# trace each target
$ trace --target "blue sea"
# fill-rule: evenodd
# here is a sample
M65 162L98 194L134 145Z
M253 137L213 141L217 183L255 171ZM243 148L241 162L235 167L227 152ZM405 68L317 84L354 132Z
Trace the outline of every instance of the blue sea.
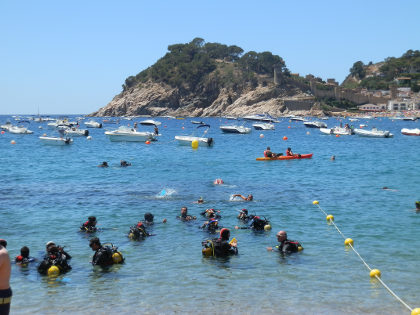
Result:
M420 137L403 136L400 128L419 128L419 122L401 121L379 118L349 123L355 125L363 124L391 131L395 136L388 139L322 135L318 129L307 129L301 122L279 121L274 131L253 131L249 134L223 134L218 127L227 120L220 118L199 118L212 126L207 133L215 142L213 147L200 147L196 150L176 144L174 135L201 135L204 130L191 123L191 119L158 118L161 137L149 145L142 143L112 142L104 135L104 130L116 129L118 125L105 124L103 129L89 129L92 139L78 138L69 146L50 146L41 144L38 135L54 133L43 123L28 123L33 135L16 135L5 133L0 135L0 238L7 238L10 257L15 258L22 246L29 246L32 256L41 260L48 240L63 246L72 256L70 272L53 279L38 275L35 263L26 269L13 264L11 283L13 291L12 314L156 313L281 314L411 314L376 280L370 280L369 271L351 249L345 247L343 238L332 225L327 224L324 213L311 203L317 199L324 212L334 215L336 224L345 236L353 239L355 248L371 267L380 269L383 281L412 308L420 307L420 236L420 213L415 212L415 201L420 199ZM203 258L201 241L216 237L198 228L206 220L198 214L208 208L221 210L220 225L231 229L231 236L238 240L239 255L225 259ZM92 215L96 216L101 230L95 234L101 241L114 243L125 256L125 264L114 266L106 272L93 268L90 262L93 254L88 245L91 235L80 233L78 227ZM242 208L269 219L274 229L261 233L235 229L237 212ZM167 224L156 223L152 231L156 235L139 242L127 239L128 228L141 220L145 212L153 212L157 223L167 218ZM276 244L275 233L286 229L289 239L301 241L304 251L285 257L265 248ZM288 146L296 153L313 153L313 159L263 162L256 161L268 145L275 152L284 152ZM197 216L197 221L185 223L176 219L182 206L187 206L190 214ZM253 202L231 201L232 194L254 195ZM127 125L144 119L137 118L133 120L120 119L120 125ZM337 118L330 118L326 123L330 127L341 124ZM129 168L119 168L120 159L133 163ZM0 116L0 124L13 120L12 116ZM223 179L224 185L212 184L217 177ZM106 160L110 168L96 167ZM200 196L205 200L204 204L194 203ZM153 129L142 125L141 130Z

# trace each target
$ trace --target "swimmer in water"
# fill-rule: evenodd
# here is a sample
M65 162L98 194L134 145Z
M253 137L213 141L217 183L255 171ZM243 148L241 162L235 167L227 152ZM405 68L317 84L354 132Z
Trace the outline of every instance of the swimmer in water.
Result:
M253 200L253 196L254 195L250 194L246 197L240 194L234 194L233 197L239 197L243 199L245 201L251 201Z

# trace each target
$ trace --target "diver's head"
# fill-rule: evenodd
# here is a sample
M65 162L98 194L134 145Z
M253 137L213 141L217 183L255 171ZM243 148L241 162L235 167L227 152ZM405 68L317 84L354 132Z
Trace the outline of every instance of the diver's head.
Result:
M30 252L28 247L26 246L25 246L21 248L20 253L21 251L21 256L25 258L29 257L29 252Z
M282 230L280 231L276 234L277 238L278 241L281 242L287 239L287 232Z
M220 234L220 238L223 240L228 240L230 236L230 230L226 228L222 228L224 229L221 229Z
M154 218L154 215L152 213L148 212L144 214L144 217L145 221L149 222L153 222Z
M188 213L188 211L187 207L182 207L181 210L181 215L182 217L186 217Z
M89 245L91 248L91 249L95 251L101 247L101 243L99 238L97 237L93 237L95 238L90 239Z
M88 219L89 223L95 223L96 225L96 217L94 216L89 216Z

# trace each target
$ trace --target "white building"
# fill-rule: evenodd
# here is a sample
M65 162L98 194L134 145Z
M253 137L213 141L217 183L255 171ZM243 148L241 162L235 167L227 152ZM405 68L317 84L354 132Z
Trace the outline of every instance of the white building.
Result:
M395 100L396 99L388 101L388 110L391 111L399 111L420 110L420 102L419 100L411 99L403 99Z

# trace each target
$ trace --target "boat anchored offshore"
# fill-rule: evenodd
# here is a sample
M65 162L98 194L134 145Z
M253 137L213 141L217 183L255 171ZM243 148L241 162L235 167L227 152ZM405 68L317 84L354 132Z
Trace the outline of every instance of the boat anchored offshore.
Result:
M400 130L403 135L414 136L420 136L420 129L418 128L412 129L404 128Z
M142 125L153 125L157 126L161 125L161 122L150 119L142 121L139 123Z
M154 133L150 132L140 132L135 130L135 129L123 126L121 126L116 130L110 131L106 131L105 134L109 137L110 141L114 142L118 141L137 142L156 141L156 136Z
M369 137L373 137L388 138L393 137L393 134L388 131L379 130L375 128L370 129L372 130L358 129L356 128L352 131L354 131L354 133L360 136Z
M73 143L73 139L66 137L68 138L58 137L54 137L40 136L39 138L43 144L50 145L59 145L57 146L64 145L68 145Z
M311 154L295 154L292 156L286 156L268 157L261 157L255 159L258 161L266 161L283 160L302 159L308 159L312 158L313 154L314 153L309 153Z
M354 133L352 129L351 128L339 127L334 127L332 128L321 128L319 129L321 133L327 134L344 135L353 135Z
M68 129L63 130L65 131L63 132L67 135L75 137L86 136L90 135L89 134L89 130L85 129L78 129L74 127L72 127Z
M33 134L33 131L30 130L25 127L11 126L8 130L10 133L15 134Z
M247 120L258 121L267 122L271 122L278 123L279 121L275 118L266 113L264 114L256 114L244 116L243 119Z
M223 125L219 128L225 133L232 133L243 134L247 134L251 132L251 128L242 126L240 125Z
M306 126L304 127L313 128L327 128L327 124L323 122L315 121L305 121L302 123Z
M97 122L93 120L89 120L91 121L84 122L85 126L89 128L102 128L102 123Z
M201 137L196 136L192 135L187 135L175 136L175 140L177 140L179 145L187 145L191 146L193 141L198 141L199 146L202 145L207 146L211 146L215 143L214 142L213 138L209 137L204 137L207 133L209 129L206 129ZM210 128L210 125L205 124L201 124L196 128L204 128L202 127Z
M274 130L275 128L274 124L270 123L256 123L252 125L255 128L253 129L260 130Z

